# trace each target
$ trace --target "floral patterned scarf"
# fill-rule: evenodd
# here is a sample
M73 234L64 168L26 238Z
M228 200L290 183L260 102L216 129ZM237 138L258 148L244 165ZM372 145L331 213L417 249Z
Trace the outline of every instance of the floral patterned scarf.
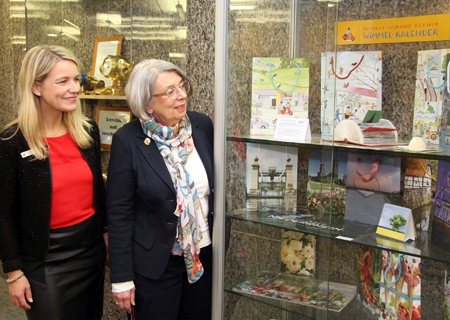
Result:
M155 141L160 153L163 157L171 175L177 195L177 206L174 213L178 218L178 228L177 237L171 254L184 256L189 282L192 283L196 282L203 274L203 267L199 258L200 249L199 244L202 236L197 226L197 216L201 214L200 200L193 180L185 167L186 162L189 155L194 148L192 136L192 128L187 114L178 125L178 134L175 135L173 128L169 126L163 126L157 122L154 118L148 121L142 122L143 132ZM178 149L178 156L171 151L176 148Z

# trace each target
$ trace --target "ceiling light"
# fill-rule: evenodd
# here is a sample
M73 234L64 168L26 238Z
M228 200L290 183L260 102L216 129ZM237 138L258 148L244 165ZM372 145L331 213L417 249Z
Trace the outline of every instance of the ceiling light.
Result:
M62 36L66 36L76 41L80 41L79 38L76 37L69 34L63 33L62 32Z
M251 10L256 9L256 6L254 5L230 5L230 10Z
M258 1L254 0L230 0L230 10L251 10L256 9L257 6L256 3Z
M75 27L61 26L48 26L46 27L49 32L49 34L58 34L75 35L80 36L81 34L80 29L74 28Z
M174 58L186 58L186 54L184 53L179 53L169 52L169 57Z
M66 19L63 19L63 21L78 29L80 29L77 25L73 23Z
M11 44L26 44L26 36L13 36L11 39Z
M99 27L108 27L112 25L120 27L122 23L122 19L121 14L103 13L97 13L96 16L96 26Z

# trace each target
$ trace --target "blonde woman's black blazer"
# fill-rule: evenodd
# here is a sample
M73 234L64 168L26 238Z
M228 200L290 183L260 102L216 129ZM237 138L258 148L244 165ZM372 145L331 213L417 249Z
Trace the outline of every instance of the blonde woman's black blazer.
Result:
M20 130L11 138L16 129L14 125L0 134L0 257L2 261L4 273L23 268L21 254L26 254L41 258L45 258L48 252L52 196L52 183L50 162L48 157L44 160L34 160L29 156L22 157L22 152L28 151L29 147ZM94 180L94 198L96 210L96 217L99 234L106 223L105 187L102 175L99 131L95 122L91 121L93 128L91 132L94 142L90 149L80 150L93 174Z

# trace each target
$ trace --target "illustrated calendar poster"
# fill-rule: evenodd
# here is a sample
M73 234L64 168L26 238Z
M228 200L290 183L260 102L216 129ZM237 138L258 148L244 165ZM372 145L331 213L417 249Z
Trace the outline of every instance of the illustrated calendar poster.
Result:
M309 60L305 58L283 58L257 57L253 58L252 73L251 126L250 134L255 135L264 135L273 136L276 128L277 120L283 117L308 119L309 83Z
M381 110L382 106L382 55L381 51L348 51L344 52L323 52L321 55L321 130L323 139L331 139L333 135L333 131L337 124L345 119L355 119L358 112L362 107L368 110Z
M413 130L413 136L420 136L430 145L440 146L446 148L450 148L450 123L447 127L448 110L450 106L449 85L448 76L450 49L439 49L437 50L426 50L418 52L417 70L416 74L415 93L414 107Z

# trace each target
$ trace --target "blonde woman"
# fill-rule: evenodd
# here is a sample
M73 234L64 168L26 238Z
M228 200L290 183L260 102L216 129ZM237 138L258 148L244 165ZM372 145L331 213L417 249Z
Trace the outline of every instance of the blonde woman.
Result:
M23 59L18 82L18 108L17 117L0 135L0 226L0 256L4 271L7 275L8 288L13 303L26 311L28 319L78 319L102 319L104 269L107 237L104 183L102 177L98 126L82 113L78 98L80 90L80 75L77 60L71 51L59 46L36 46L28 51Z

